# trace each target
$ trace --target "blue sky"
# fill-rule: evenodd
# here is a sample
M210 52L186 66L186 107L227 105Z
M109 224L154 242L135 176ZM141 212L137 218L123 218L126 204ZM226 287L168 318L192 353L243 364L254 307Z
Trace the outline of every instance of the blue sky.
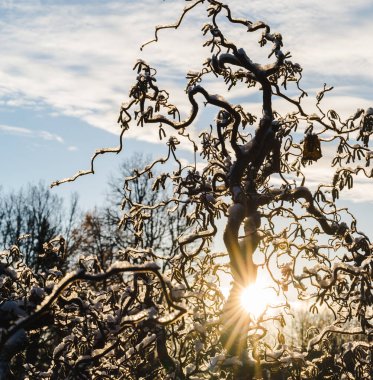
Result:
M200 29L204 22L200 11L192 13L178 31L164 31L160 33L160 43L148 46L141 53L138 46L152 38L154 26L176 20L186 2L153 0L137 1L82 1L0 0L0 44L2 52L0 62L0 166L1 185L5 189L15 189L24 184L41 179L48 183L89 167L90 157L97 148L117 145L119 130L116 121L120 105L124 101L135 77L131 69L138 58L143 58L159 70L158 81L173 94L172 102L179 105L182 111L189 112L184 93L185 75L189 69L198 70L210 52L201 47L202 38ZM304 87L312 95L319 91L325 81L336 88L325 103L346 115L352 114L358 108L366 108L373 105L373 47L371 40L373 33L373 4L371 0L332 0L326 1L284 0L279 2L227 0L234 14L254 21L264 20L283 35L286 50L291 50L293 61L299 62L304 68ZM73 191L79 192L83 206L90 207L103 201L108 177L122 161L138 151L155 156L164 150L156 141L157 132L150 127L132 128L125 141L124 150L120 157L107 155L96 160L96 175L82 178L72 184L66 184L54 190L63 197ZM362 227L368 228L368 214L373 211L373 191L370 181L358 180L356 190L343 194L344 200L362 220ZM255 95L249 94L242 88L231 92L229 99L261 112ZM240 46L255 47L252 54L257 61L263 59L263 54L246 34L232 29L231 39L239 41ZM310 183L318 183L332 175L325 163L309 169ZM208 82L210 92L219 92L223 89L220 83ZM201 116L198 122L203 123L209 116ZM283 105L279 103L275 106L282 110Z

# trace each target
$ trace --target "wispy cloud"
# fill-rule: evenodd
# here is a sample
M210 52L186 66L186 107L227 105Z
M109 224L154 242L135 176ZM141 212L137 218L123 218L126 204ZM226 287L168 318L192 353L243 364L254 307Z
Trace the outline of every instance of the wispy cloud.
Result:
M8 58L0 60L0 105L7 107L51 108L54 113L77 117L95 127L118 134L119 130L116 121L120 103L125 100L135 78L132 68L138 57L145 60L158 69L158 84L171 93L170 101L179 106L184 114L190 111L184 90L186 73L190 70L198 70L206 58L211 56L210 50L202 47L203 38L199 29L205 21L205 14L197 10L188 15L178 31L160 31L160 42L147 46L141 53L139 46L153 37L154 25L175 22L186 2L150 0L134 1L48 2L16 0L0 2L0 43ZM373 6L371 0L357 0L341 4L340 0L286 0L269 4L261 0L226 0L235 15L252 21L263 20L272 25L272 30L281 32L284 39L284 50L292 51L292 60L303 65L305 87L313 96L327 82L337 88L325 97L325 107L335 109L344 116L350 115L359 107L365 108L372 105L371 89L373 85L373 50L371 46ZM230 38L246 49L247 53L256 61L264 62L269 48L260 49L257 43L258 35L253 36L236 27L226 30ZM255 94L244 87L238 87L225 96L234 103L241 102L248 111L260 114L261 106ZM0 125L0 132L63 142L61 137L46 131L33 131L27 128ZM311 186L330 179L330 169L325 161L306 169ZM157 141L158 131L154 126L131 128L126 137L151 142ZM373 199L365 181L359 179L357 189L342 194L348 199L364 201ZM222 81L208 80L207 85L210 92L225 93ZM282 114L292 111L282 100L276 100L273 107ZM306 109L312 113L315 105L311 95L305 102ZM206 118L199 116L199 122L204 123ZM76 150L75 146L68 146L68 150Z
M32 134L31 130L24 128L11 126L5 125L0 125L0 131L1 131L8 134L24 136L31 136Z
M45 131L38 131L37 134L39 137L45 140L52 141L56 141L60 143L63 143L64 141L62 137L58 135L50 133L51 132Z
M146 0L133 2L50 2L46 5L38 1L12 1L0 2L0 8L3 14L0 19L2 49L7 52L7 59L0 62L0 97L7 106L17 106L27 104L32 107L44 104L63 114L77 117L96 127L117 133L116 118L119 106L133 83L134 75L131 69L137 58L143 58L158 68L160 85L171 90L173 103L180 104L183 112L189 109L183 89L185 73L190 69L198 69L210 52L200 46L203 40L199 29L203 22L201 12L197 11L188 16L178 32L162 31L160 43L148 46L142 53L138 48L143 42L152 38L154 25L175 21L186 3ZM373 85L373 52L370 48L373 25L370 21L373 11L370 0L359 0L341 5L338 0L312 2L289 0L269 4L258 0L247 3L237 0L226 1L231 5L233 12L252 20L262 19L273 25L274 29L282 32L285 42L285 49L289 48L293 54L293 59L302 63L308 71L305 75L307 84L313 87L319 86L329 76L340 84L348 85L351 97L370 98L362 89ZM255 38L234 27L228 34L256 58L264 58L267 51L260 52ZM129 135L138 139L149 139L149 131L137 129Z
M47 131L41 130L34 130L21 127L18 127L6 125L0 125L0 132L7 134L33 138L40 138L44 140L51 141L55 141L60 143L64 143L64 141L62 137L56 134L51 133Z

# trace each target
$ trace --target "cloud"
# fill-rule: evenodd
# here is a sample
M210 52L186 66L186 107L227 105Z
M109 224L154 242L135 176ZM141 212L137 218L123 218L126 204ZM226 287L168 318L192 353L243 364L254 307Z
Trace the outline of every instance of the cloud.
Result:
M0 95L11 97L7 105L16 106L27 104L31 107L44 104L65 115L77 117L92 125L113 133L119 133L116 119L120 103L124 100L135 78L132 67L137 58L144 58L159 69L159 85L170 90L172 103L180 105L182 112L188 112L189 106L183 91L186 71L199 69L205 58L210 56L209 50L201 47L203 39L199 30L204 21L204 13L197 10L187 16L179 31L160 31L160 43L149 45L141 53L138 46L153 37L154 25L176 21L185 2L162 2L155 0L133 2L109 1L105 2L50 2L46 5L38 1L9 1L0 3L4 15L0 19L1 34L0 40L3 50L7 52L7 59L0 62ZM349 85L350 97L360 97L361 87L367 88L373 84L373 72L367 69L373 65L373 50L368 48L373 29L368 10L370 1L360 0L342 5L336 0L325 2L318 0L313 2L289 0L270 4L256 0L248 3L236 0L230 0L233 13L254 20L263 19L282 32L285 42L285 49L290 48L295 60L302 62L310 74L306 78L307 85L318 86L330 74L335 81ZM251 53L262 59L268 53L267 49L260 49L256 43L257 36L252 37L238 28L232 28L228 33ZM141 140L149 136L137 130L130 135ZM241 87L241 96L245 95L245 89ZM358 76L361 83L353 83ZM361 23L356 23L358 16Z
M52 113L73 116L111 133L120 134L116 122L120 104L125 101L137 75L131 69L139 57L158 69L157 84L170 92L170 101L179 107L183 118L188 115L190 108L184 89L186 83L185 76L189 70L199 70L206 58L211 57L210 50L202 47L204 39L199 28L206 22L203 6L189 14L178 31L162 30L159 34L159 43L148 45L143 51L138 50L141 44L153 38L155 25L175 22L186 2L163 2L158 0L70 2L51 1L47 3L36 1L0 1L0 44L8 57L0 61L0 105L8 107L52 108ZM235 16L247 18L252 21L264 20L272 26L272 31L281 31L284 41L284 51L291 50L293 61L301 63L304 68L304 87L310 94L303 105L311 113L315 111L314 95L321 89L325 81L336 89L325 97L325 109L334 108L345 117L352 114L359 107L365 108L372 105L371 90L373 83L373 51L370 47L373 30L371 0L358 0L341 5L340 0L323 1L289 0L269 4L260 0L245 2L238 0L227 0ZM242 103L248 111L260 116L261 108L259 92L239 85L227 94L223 81L210 78L204 82L209 92L222 94L233 104ZM240 27L230 27L225 32L257 62L266 62L270 47L259 48L257 42L261 32L250 34ZM61 137L45 131L34 132L28 129L1 125L0 132L35 137L64 143ZM143 128L134 126L126 133L125 137L150 142L158 141L158 128L152 125ZM326 163L316 169L306 169L314 185L331 175ZM195 137L201 128L197 124L205 128L217 112L213 110L200 114L191 132ZM274 108L282 114L295 110L283 101L274 99ZM364 191L357 197L354 190L346 193L353 200L371 199L369 191ZM202 108L203 97L199 96L198 101ZM365 181L360 188L367 190Z
M37 134L39 137L45 140L52 141L56 141L60 143L62 143L64 142L63 138L58 135L50 133L51 132L43 131L38 131Z
M7 134L17 135L24 136L31 136L32 133L31 130L24 128L11 126L5 125L0 125L0 131L1 131Z
M139 46L146 36L151 37L152 27L146 32L153 16L148 14L145 2L141 4L130 3L120 8L117 2L110 2L104 5L99 3L93 7L82 4L69 5L57 3L46 7L34 1L33 6L16 5L12 8L18 17L0 20L2 30L1 41L3 47L7 52L7 60L2 60L0 79L2 90L8 94L18 94L6 105L11 106L22 106L22 98L30 98L48 105L66 115L78 117L92 125L113 132L119 131L115 122L120 103L131 86L134 76L131 69L139 54Z
M21 127L10 126L8 125L0 125L0 131L6 134L35 138L40 138L44 140L51 141L55 141L60 143L64 143L64 141L62 137L56 134L51 133L47 131L41 130L37 130L37 131Z

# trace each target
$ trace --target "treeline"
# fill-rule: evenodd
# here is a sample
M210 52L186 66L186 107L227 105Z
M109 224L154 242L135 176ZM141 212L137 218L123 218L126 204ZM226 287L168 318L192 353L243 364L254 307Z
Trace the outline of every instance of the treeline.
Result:
M40 265L39 256L44 250L45 244L54 238L60 235L64 237L69 243L72 239L73 229L79 224L78 198L75 194L71 199L71 203L68 208L64 203L63 199L55 194L44 184L40 182L37 184L30 184L22 188L15 192L6 192L2 191L0 194L0 246L3 250L8 249L13 246L18 246L22 252L26 264L38 271Z
M135 346L148 336L137 332L137 325L143 317L136 318L143 307L151 308L153 298L162 299L166 291L164 279L165 272L174 266L175 257L178 253L175 247L180 231L186 228L175 214L169 214L165 208L152 206L166 196L167 190L156 194L151 189L150 179L141 179L130 185L123 183L123 178L130 176L137 167L146 164L146 159L140 155L136 155L121 165L116 175L109 181L106 202L88 211L81 211L78 197L74 194L67 203L44 183L30 184L15 192L0 191L0 380L48 378L52 379L101 378L102 370L110 373L111 378L119 378L121 373L138 378L140 373L147 373L149 365L134 365L131 358L121 369L99 365L91 373L92 362L96 363L95 352L109 340L116 348L118 336L112 321L117 319L121 330L120 339L127 341L119 351L109 352L113 361L123 356L123 351ZM137 203L149 204L149 213L145 226L137 226L125 217L136 211ZM162 366L157 358L152 358L151 371L161 371ZM127 202L121 206L123 192L127 191ZM146 273L131 273L138 268L144 268ZM80 363L83 353L91 358ZM129 302L122 304L131 288ZM154 286L153 281L158 279L163 286ZM45 303L47 298L56 297L53 302ZM128 322L120 321L130 315ZM154 266L145 267L150 262L154 262ZM100 280L103 272L107 278ZM164 328L161 335L166 337ZM64 281L69 283L67 290Z
M151 184L149 179L137 181L132 187L127 189L131 194L132 201L121 207L121 202L124 190L123 178L130 176L137 166L145 164L148 160L139 154L137 154L121 165L117 174L108 181L107 196L104 204L95 206L90 210L82 212L77 194L73 194L68 202L53 192L45 183L29 184L16 191L0 191L0 250L9 249L13 246L17 246L22 254L26 265L37 271L44 265L45 257L45 251L48 247L48 242L59 237L64 239L63 255L55 263L62 265L64 271L78 261L80 256L92 256L97 257L100 267L104 269L111 265L116 259L122 259L120 252L131 246L151 249L161 255L170 254L173 250L178 233L181 227L179 219L160 208L149 210L149 220L145 227L145 233L141 236L137 233L138 227L127 223L125 217L127 213L133 212L134 204L145 202L150 206L159 201L162 196L151 191Z

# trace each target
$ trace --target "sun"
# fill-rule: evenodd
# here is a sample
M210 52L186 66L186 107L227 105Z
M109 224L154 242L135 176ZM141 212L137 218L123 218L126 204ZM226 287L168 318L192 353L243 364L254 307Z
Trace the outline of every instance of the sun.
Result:
M256 318L257 318L265 312L267 307L271 306L275 306L278 302L274 289L267 284L261 281L257 281L256 283L250 285L242 290L240 297L240 302L241 306L247 313Z

